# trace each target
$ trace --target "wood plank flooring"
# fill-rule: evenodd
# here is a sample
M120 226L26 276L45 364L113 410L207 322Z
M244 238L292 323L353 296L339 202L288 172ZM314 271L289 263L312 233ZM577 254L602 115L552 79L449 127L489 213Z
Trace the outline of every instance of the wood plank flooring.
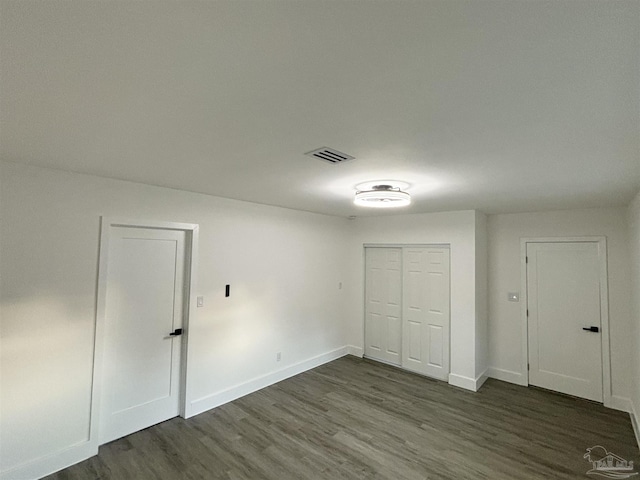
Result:
M532 388L521 387L490 379L479 392L473 393L371 361L345 357L187 420L176 418L101 447L99 455L48 477L49 480L123 479L252 479L388 479L399 480L430 479L489 479L493 480L536 479L585 479L591 466L583 457L588 447L600 445L640 467L640 456L628 415L591 402Z

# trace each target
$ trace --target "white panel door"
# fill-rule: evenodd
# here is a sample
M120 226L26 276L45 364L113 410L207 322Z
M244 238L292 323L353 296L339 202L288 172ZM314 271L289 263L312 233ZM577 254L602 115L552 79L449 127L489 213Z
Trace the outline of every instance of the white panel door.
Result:
M448 380L449 368L449 347L450 299L449 248L404 248L403 255L404 272L403 279L403 346L402 367L412 371L444 380Z
M100 444L106 443L178 415L180 399L180 364L182 335L169 335L182 327L185 290L185 231L142 228L111 227L108 258L102 393L100 412Z
M527 294L528 302L529 384L600 402L603 402L602 371L600 289L600 271L599 246L597 242L578 242L574 243L527 243Z
M365 248L366 285L365 296L365 355L370 358L380 360L398 365L401 363L402 331L401 319L402 283L402 250L398 248Z

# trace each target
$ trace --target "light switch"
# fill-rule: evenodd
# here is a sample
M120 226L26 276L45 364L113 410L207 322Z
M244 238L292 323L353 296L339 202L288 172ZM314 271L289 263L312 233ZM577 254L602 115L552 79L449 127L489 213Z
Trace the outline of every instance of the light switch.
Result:
M198 296L197 299L197 307L203 307L204 305L204 297L202 296Z
M508 295L508 301L513 302L519 302L519 293L517 292L509 292Z

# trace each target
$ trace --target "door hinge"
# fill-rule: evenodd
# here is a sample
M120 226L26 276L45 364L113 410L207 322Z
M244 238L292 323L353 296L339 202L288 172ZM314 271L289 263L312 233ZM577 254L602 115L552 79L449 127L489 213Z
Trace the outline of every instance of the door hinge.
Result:
M528 372L530 369L530 365L528 362L527 367Z
M526 313L527 318L529 315L529 311L527 308Z
M528 256L526 256L525 259L525 263L528 263Z

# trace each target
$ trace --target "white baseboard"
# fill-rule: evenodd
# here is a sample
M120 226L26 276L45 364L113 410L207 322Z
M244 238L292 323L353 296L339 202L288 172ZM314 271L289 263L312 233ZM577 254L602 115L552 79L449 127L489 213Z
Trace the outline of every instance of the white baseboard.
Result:
M58 452L50 454L0 472L0 480L31 480L38 479L56 472L94 456L98 454L98 447L88 441L84 441Z
M486 370L476 378L473 378L455 374L449 374L448 379L448 383L451 385L471 391L477 392L484 383L488 378Z
M523 386L528 386L527 381L525 377L522 373L508 370L491 367L487 368L487 374L489 378L493 378L499 380Z
M289 366L274 372L269 373L234 386L224 390L190 402L186 413L186 418L194 416L249 394L266 387L324 364L346 355L350 353L350 347L345 346Z
M476 384L475 379L468 377L460 375L450 373L448 379L448 383L451 385L468 390L476 392Z
M485 371L475 379L475 387L476 387L475 391L478 391L486 381L489 377L488 376L488 369L485 369Z
M610 400L604 405L609 408L614 409L625 412L631 412L632 408L631 401L629 398L617 396L613 395Z
M352 345L347 345L347 351L349 355L355 356L361 358L363 357L364 353L364 352L363 348Z

